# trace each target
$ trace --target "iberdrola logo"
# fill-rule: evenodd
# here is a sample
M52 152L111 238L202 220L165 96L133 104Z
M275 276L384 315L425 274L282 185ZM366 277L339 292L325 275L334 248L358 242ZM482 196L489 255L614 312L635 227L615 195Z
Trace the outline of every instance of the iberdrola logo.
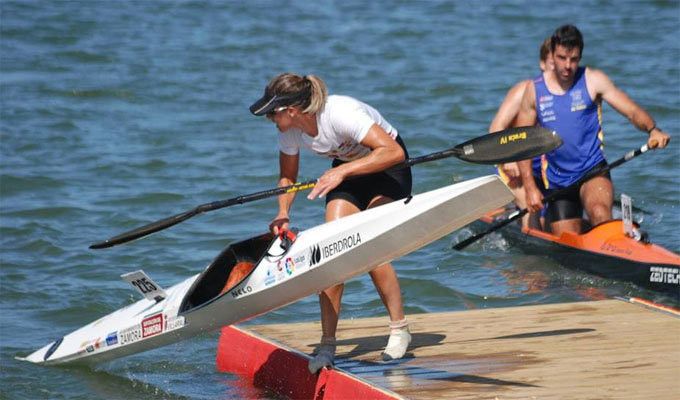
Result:
M310 254L310 267L312 267L319 263L321 259L321 251L319 245L318 245L311 247Z

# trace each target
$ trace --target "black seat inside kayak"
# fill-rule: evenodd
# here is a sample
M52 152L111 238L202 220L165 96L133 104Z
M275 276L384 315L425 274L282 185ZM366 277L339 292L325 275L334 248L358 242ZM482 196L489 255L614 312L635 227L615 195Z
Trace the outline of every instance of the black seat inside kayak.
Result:
M264 255L274 238L271 233L266 233L243 241L232 244L222 251L196 280L187 294L180 308L180 312L184 312L204 304L217 297L223 288L235 264L240 261L249 261L253 262L257 265Z

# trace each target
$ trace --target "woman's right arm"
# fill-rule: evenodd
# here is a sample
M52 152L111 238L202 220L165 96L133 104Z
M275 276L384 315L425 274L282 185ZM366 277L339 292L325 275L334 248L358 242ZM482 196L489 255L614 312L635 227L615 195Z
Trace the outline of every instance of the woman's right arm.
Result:
M278 187L288 186L296 183L298 175L299 165L299 153L295 155L290 155L280 152L279 155L280 175L278 183ZM284 194L278 196L278 200L279 210L277 215L269 226L272 233L278 235L281 229L287 230L289 226L289 212L295 197L295 192Z

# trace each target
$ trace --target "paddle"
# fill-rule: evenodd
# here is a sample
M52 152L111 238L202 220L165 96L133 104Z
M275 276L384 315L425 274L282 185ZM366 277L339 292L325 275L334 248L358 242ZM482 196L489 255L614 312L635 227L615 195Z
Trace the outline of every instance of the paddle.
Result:
M543 202L547 203L564 194L578 185L598 175L606 172L649 150L648 144L644 144L641 148L627 152L624 156L609 164L603 167L592 170L570 186L557 190L544 197ZM474 242L487 235L504 227L525 215L529 211L525 208L517 211L510 214L507 219L502 221L480 233L472 236L454 245L452 249L461 250Z
M465 142L449 149L415 158L408 159L389 169L397 169L449 157L455 157L468 162L484 164L492 164L512 162L530 158L552 150L563 143L557 134L544 128L536 127L518 127L484 135ZM267 190L223 200L200 205L191 210L157 221L91 245L90 249L97 249L106 248L134 240L173 226L201 213L283 194L292 193L312 188L316 183L316 179Z

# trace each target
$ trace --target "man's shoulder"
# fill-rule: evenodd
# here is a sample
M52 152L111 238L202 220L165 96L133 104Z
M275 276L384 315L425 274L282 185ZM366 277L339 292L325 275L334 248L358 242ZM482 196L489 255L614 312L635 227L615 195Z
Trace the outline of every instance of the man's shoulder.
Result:
M609 90L613 84L606 73L599 69L594 68L590 67L585 67L585 78L586 84L590 91L592 91L594 95L598 96Z
M609 80L609 79L606 73L602 70L586 66L588 67L584 67L585 69L585 77L588 82L591 82L605 80Z
M525 90L529 88L529 84L533 81L530 79L525 79L514 84L508 91L506 97L513 97L517 96L519 99L523 95Z

